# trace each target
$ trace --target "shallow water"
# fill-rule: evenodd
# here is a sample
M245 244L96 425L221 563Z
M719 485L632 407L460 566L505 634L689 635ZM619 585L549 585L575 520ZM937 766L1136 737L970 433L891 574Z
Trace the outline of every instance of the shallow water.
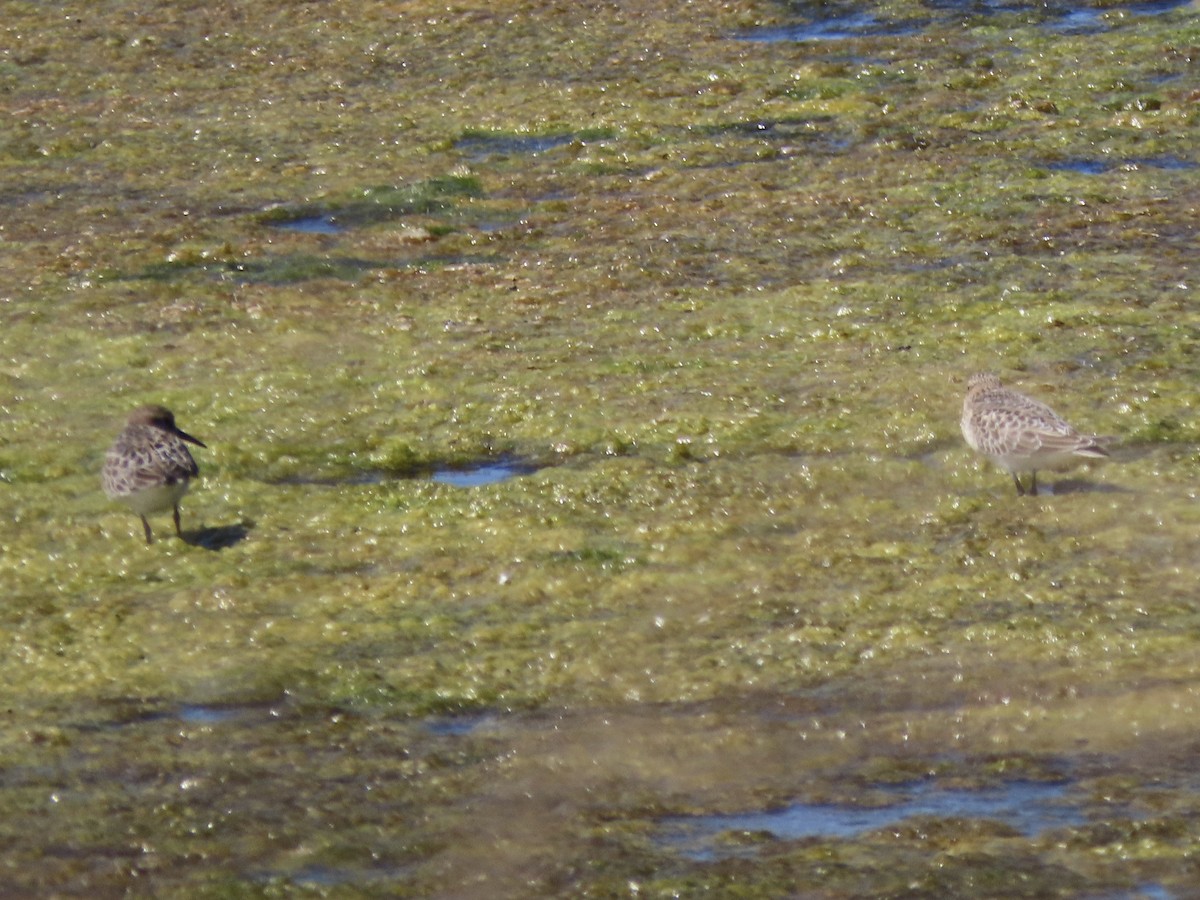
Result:
M504 156L516 154L538 154L567 145L578 139L573 134L541 135L499 135L473 134L464 137L455 142L455 148L463 151L473 160L480 161L492 156Z
M312 234L325 234L329 235L341 233L344 229L330 216L313 216L294 219L279 223L276 227L280 229Z
M1069 9L1046 23L1046 27L1050 30L1067 34L1090 34L1099 32L1111 26L1124 15L1133 16L1145 16L1166 13L1185 5L1188 0L1152 0L1152 2L1137 2L1114 6L1103 6L1099 7L1083 6ZM1114 21L1113 13L1118 15Z
M1117 170L1134 171L1143 168L1183 171L1197 168L1197 162L1176 156L1161 156L1120 159L1072 159L1056 160L1045 164L1047 169L1054 171L1065 171L1091 175L1097 175Z
M527 461L515 459L503 459L474 463L458 463L452 466L435 467L431 472L427 469L401 474L395 472L378 470L356 471L341 475L323 475L294 473L267 480L270 484L297 486L322 486L327 487L382 484L417 478L426 478L435 483L467 488L484 486L535 473L542 467Z
M445 468L435 471L430 477L435 482L463 488L478 487L502 482L513 478L530 474L537 471L538 467L528 463L517 461L500 461L471 467L455 468Z
M176 717L184 723L193 724L216 725L233 723L242 725L267 722L278 717L280 713L275 707L260 704L242 705L231 704L219 705L190 704L180 707L175 713Z
M765 43L839 41L916 35L923 32L931 25L943 26L948 23L947 12L979 18L973 20L983 24L992 16L1029 16L1039 26L1055 33L1082 35L1097 33L1121 23L1129 16L1149 16L1167 13L1187 4L1188 0L1158 0L1114 6L1097 7L1088 5L1044 4L1013 2L980 2L976 0L935 0L925 5L942 15L925 18L909 18L889 21L863 9L840 13L823 6L803 3L794 6L807 14L804 22L758 28L738 33L737 39Z
M856 12L832 16L808 22L752 30L735 35L740 40L769 43L782 42L835 41L867 37L911 35L919 32L923 26L918 23L891 23L879 20L874 14L867 12Z
M872 808L818 804L797 804L775 811L669 819L664 820L660 838L671 847L693 859L706 860L755 852L753 848L736 848L719 842L725 833L764 833L776 840L795 840L808 837L848 838L897 825L912 817L931 817L945 819L983 819L1001 822L1030 837L1047 830L1083 824L1087 820L1079 807L1068 802L1067 783L1013 782L990 788L975 790L947 788L930 781L914 785L890 787L876 792L880 799L894 798L896 802Z

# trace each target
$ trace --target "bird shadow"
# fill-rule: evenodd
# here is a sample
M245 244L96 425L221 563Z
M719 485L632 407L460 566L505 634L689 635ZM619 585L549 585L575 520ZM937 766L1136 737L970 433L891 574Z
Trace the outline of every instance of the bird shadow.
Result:
M252 520L244 520L236 524L204 528L185 532L183 538L184 542L190 545L213 551L218 551L232 547L246 539L255 524Z
M1092 493L1100 494L1131 493L1129 489L1106 482L1097 482L1076 478L1058 479L1050 484L1039 484L1039 492L1051 495L1081 494Z

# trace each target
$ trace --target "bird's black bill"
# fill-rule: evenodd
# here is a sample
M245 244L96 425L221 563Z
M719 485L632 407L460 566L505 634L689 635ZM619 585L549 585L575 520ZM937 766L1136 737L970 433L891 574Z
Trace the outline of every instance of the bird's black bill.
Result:
M204 443L175 427L174 434L180 438L197 446L207 449Z

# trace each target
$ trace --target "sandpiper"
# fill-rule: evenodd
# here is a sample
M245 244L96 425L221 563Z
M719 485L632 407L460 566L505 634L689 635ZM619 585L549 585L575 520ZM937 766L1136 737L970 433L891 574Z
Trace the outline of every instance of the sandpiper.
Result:
M198 475L199 469L185 445L185 441L203 448L205 444L177 428L172 412L159 405L148 405L137 409L129 417L125 428L107 453L102 475L103 487L109 497L124 503L140 516L144 528L147 545L153 542L151 528L146 518L148 514L172 509L176 534L181 537L179 501L188 490L190 479Z
M1082 435L1046 405L1011 389L1004 388L996 374L980 373L969 378L961 421L961 431L971 448L991 459L1011 474L1019 495L1027 493L1017 474L1031 472L1029 494L1037 495L1037 469L1062 469L1088 458L1101 458L1109 455L1095 435Z

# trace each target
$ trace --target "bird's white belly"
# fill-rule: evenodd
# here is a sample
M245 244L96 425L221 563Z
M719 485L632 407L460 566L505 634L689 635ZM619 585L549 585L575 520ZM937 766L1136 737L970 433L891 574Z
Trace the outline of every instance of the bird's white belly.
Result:
M124 496L119 499L135 512L143 516L158 512L172 509L188 490L189 479L181 479L173 484L148 487Z
M1031 453L997 454L993 457L997 463L1010 472L1028 472L1036 470L1059 470L1082 464L1085 460L1078 453L1047 449L1042 449Z

